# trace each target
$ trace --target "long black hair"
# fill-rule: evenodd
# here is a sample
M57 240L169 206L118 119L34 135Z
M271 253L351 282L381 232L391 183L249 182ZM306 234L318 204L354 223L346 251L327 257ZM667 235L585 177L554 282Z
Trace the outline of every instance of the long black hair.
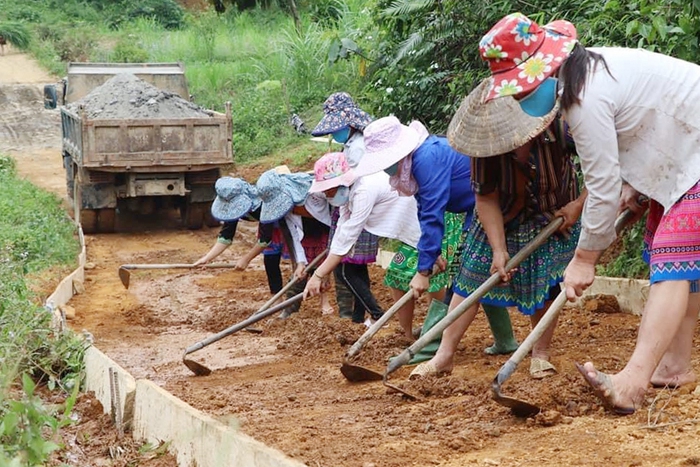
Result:
M602 63L608 73L612 76L604 57L596 52L589 51L578 42L574 47L571 54L562 65L559 73L559 77L563 82L563 93L561 99L561 104L562 110L566 111L572 106L581 102L580 95L585 86L589 70L595 70L598 65Z

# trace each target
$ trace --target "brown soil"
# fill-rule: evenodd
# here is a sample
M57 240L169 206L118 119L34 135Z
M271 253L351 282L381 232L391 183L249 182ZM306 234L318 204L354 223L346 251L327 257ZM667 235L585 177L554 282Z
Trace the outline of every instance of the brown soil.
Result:
M61 430L57 442L65 448L53 454L48 466L63 466L67 465L82 466L92 465L97 466L124 467L140 466L145 467L171 467L177 465L174 456L167 453L167 445L148 445L134 441L130 436L119 433L114 427L113 421L104 412L101 403L91 394L80 394L71 416L74 423ZM52 393L43 393L43 399L59 406L65 402L63 398Z
M500 465L509 466L613 465L618 466L697 465L700 461L699 434L700 395L688 389L650 391L646 406L630 417L620 418L605 413L572 365L590 358L606 371L621 369L633 349L639 317L620 313L601 313L596 309L570 309L563 311L553 345L553 361L560 373L539 382L528 378L526 360L502 389L503 393L541 405L542 414L522 421L491 400L489 390L492 379L507 357L488 357L481 352L491 339L483 315L479 315L460 347L452 376L409 383L407 367L392 375L392 382L419 396L419 400L411 402L378 382L351 384L338 372L344 353L364 329L332 316L322 316L316 298L305 304L300 312L285 321L269 319L259 324L263 334L237 333L189 356L214 370L209 377L195 377L181 361L184 348L249 315L269 297L260 257L244 273L230 270L165 271L133 271L129 290L124 290L117 276L118 265L129 262L191 262L211 247L217 230L178 231L166 216L112 235L88 236L88 259L96 266L86 271L86 292L70 301L77 314L71 326L92 332L96 345L138 378L149 378L193 406L224 421L238 425L242 431L311 466L355 467ZM368 344L358 361L382 372L388 357L405 347L394 320ZM232 261L250 246L255 230L246 225L221 260ZM374 288L384 306L390 306L388 290L381 284L382 270L372 268ZM517 336L522 340L529 330L529 322L516 312L512 314ZM26 173L32 174L31 160L16 154ZM31 147L22 154L35 154ZM419 315L426 309L422 302Z

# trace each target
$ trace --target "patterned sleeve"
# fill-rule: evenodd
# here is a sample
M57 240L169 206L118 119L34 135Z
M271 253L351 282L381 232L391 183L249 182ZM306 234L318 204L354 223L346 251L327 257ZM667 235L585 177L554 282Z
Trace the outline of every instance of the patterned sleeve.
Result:
M222 226L217 239L218 243L229 245L231 244L235 235L237 229L238 221L225 222Z
M471 158L471 182L472 190L475 194L484 195L494 192L498 186L498 179L500 172L499 163L501 156L493 156L495 157L477 158Z

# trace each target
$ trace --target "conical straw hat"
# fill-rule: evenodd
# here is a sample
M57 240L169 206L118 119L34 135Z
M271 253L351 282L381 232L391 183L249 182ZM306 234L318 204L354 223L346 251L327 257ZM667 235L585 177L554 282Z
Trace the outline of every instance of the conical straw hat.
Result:
M471 157L481 158L504 154L512 151L523 145L546 129L557 115L559 108L559 99L548 114L541 117L533 117L524 112L516 99L511 96L501 97L484 102L490 90L491 78L487 78L480 83L463 101L450 123L448 128L447 135L449 143L455 150Z

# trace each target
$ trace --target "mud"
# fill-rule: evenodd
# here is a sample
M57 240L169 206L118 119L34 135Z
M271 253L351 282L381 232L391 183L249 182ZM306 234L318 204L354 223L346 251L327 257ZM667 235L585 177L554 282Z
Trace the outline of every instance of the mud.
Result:
M162 90L148 83L129 73L123 73L114 76L102 85L94 89L82 99L68 105L67 108L77 113L82 106L88 118L99 119L160 118L181 118L208 117L213 115L213 113L170 92Z
M542 414L522 421L490 399L490 383L507 356L485 356L482 349L492 341L483 315L478 316L457 351L455 370L448 376L415 382L408 380L409 367L393 373L390 381L420 396L411 402L378 382L351 384L338 371L348 347L365 329L322 313L317 299L305 303L299 313L284 321L271 318L260 323L263 334L236 333L189 356L214 370L208 377L195 377L182 362L182 349L248 316L269 297L261 259L254 260L248 270L134 271L129 291L124 289L116 274L119 264L138 262L193 262L209 249L215 240L217 229L194 231L177 230L174 223L152 221L131 232L87 237L88 260L96 266L86 271L85 293L70 301L77 315L70 323L76 330L86 329L94 335L96 345L138 378L149 378L193 406L314 467L464 466L469 465L532 466L590 465L631 466L695 465L699 462L700 392L690 387L675 391L651 390L643 407L630 417L620 418L605 413L572 365L591 359L605 371L621 370L633 348L640 317L621 313L601 313L597 309L573 308L562 311L551 358L559 373L540 382L529 379L527 358L501 389L504 394L541 405ZM395 319L370 342L356 360L382 372L389 357L404 348ZM234 261L249 248L255 227L242 225L233 245L220 257L220 261ZM23 172L32 178L42 157L35 147L27 146L14 153ZM391 304L388 290L381 284L382 270L371 268L372 284L384 308ZM512 315L517 337L522 341L530 329L528 320L514 311ZM427 303L419 304L416 325L423 316ZM694 352L695 369L700 362Z

